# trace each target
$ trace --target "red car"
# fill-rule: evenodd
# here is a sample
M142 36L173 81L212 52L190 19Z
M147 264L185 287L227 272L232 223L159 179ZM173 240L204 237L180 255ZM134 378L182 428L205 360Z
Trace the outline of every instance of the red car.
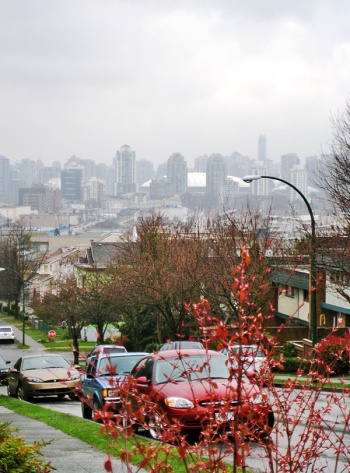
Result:
M141 426L149 430L150 435L155 439L175 433L190 432L202 433L208 426L213 431L227 430L233 432L234 428L245 431L247 435L268 435L274 423L274 416L263 390L247 378L243 379L240 387L232 374L227 357L218 352L207 350L184 349L179 351L175 350L163 351L147 355L136 364L131 373L125 391L123 418L124 427L132 426L135 430Z

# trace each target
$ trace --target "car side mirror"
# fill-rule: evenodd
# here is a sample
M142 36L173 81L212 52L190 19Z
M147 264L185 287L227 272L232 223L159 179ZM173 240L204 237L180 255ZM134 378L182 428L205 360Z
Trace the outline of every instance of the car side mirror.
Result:
M136 377L136 382L139 384L148 384L148 381L146 376L142 376L137 378Z

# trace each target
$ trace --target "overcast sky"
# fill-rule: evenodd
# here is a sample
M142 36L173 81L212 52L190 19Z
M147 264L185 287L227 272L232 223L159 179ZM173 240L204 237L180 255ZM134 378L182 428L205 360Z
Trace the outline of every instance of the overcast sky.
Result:
M190 166L196 156L214 153L228 155L235 151L253 158L257 157L258 135L267 135L267 156L277 161L283 153L296 152L301 159L326 151L332 136L331 117L344 110L350 91L350 1L344 0L88 0L0 0L0 154L16 161L27 158L50 164L55 160L63 162L73 155L111 164L116 151L126 143L135 151L137 159L148 159L157 164L165 161L174 152L182 152Z

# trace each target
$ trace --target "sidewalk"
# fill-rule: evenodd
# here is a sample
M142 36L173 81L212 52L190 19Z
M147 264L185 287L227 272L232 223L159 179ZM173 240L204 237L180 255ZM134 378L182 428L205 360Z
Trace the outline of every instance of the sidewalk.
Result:
M9 422L13 428L18 428L19 430L16 434L25 438L25 442L29 444L39 441L53 441L48 445L41 448L42 456L47 461L51 461L52 467L52 471L56 473L66 473L70 472L79 473L99 473L105 471L104 464L107 458L105 453L80 440L70 436L44 423L20 415L0 405L0 422ZM134 467L126 466L122 461L116 458L111 458L113 469L113 473L124 473L132 471L141 471ZM27 354L40 352L44 351L42 345L34 340L26 334L25 341L30 348L22 351ZM13 326L17 340L22 340L22 331ZM8 324L0 319L0 324L6 325Z
M42 456L47 461L51 461L52 467L52 471L58 473L66 473L70 472L79 473L99 473L105 471L104 466L106 459L106 454L98 450L86 443L70 436L41 422L19 415L1 406L0 411L1 422L9 422L11 426L20 430L15 434L25 437L25 442L29 444L42 440L47 441L52 440L52 443L42 448ZM130 467L123 464L121 460L112 457L113 473L125 473L130 471Z

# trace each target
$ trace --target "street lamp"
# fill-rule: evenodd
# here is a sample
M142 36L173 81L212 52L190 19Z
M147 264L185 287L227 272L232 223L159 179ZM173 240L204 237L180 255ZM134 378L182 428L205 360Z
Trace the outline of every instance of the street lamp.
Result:
M22 303L23 307L22 320L22 344L25 345L25 282L22 276L15 270L8 268L0 268L0 272L3 271L11 271L16 274L20 278L22 286Z
M279 181L291 187L303 200L307 207L311 221L311 247L309 256L310 260L310 275L309 280L310 292L309 290L310 307L309 316L311 324L311 335L312 345L315 346L317 342L317 327L316 304L316 294L315 290L316 284L315 255L316 232L315 229L316 228L314 215L310 204L304 195L299 189L289 182L283 179L271 176L259 175L248 175L243 177L243 181L249 183L255 180L264 179L270 179Z

